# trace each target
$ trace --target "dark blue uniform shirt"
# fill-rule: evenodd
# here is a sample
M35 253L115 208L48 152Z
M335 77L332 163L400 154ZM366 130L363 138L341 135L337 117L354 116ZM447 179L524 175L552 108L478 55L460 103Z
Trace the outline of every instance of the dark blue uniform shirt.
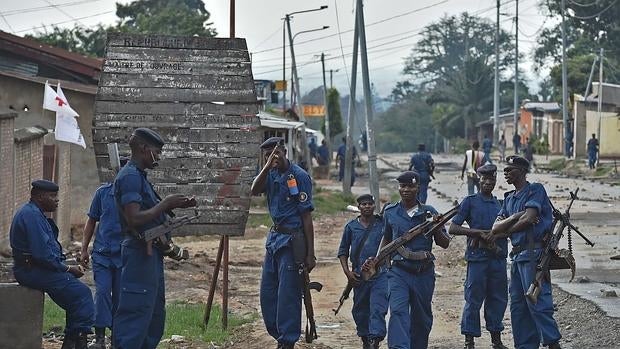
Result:
M459 211L456 216L452 219L453 224L462 225L466 221L471 229L479 229L490 230L494 223L501 208L501 206L495 197L486 198L480 193L465 197L460 206ZM502 258L507 258L507 238L498 239L495 244L503 250L501 254L495 255L487 249L472 247L473 242L471 237L467 237L467 247L465 257L466 261L486 261L489 257Z
M429 181L430 179L429 168L430 170L430 164L432 160L432 156L428 152L422 151L417 153L412 156L410 162L412 166L412 169L416 171L420 176L420 181Z
M338 251L338 257L343 256L349 257L353 271L359 274L361 266L367 258L376 256L383 235L382 234L384 226L382 217L377 216L372 224L366 228L359 222L359 217L348 222L345 226ZM355 254L359 255L357 260L353 260ZM365 240L363 245L361 245L364 238L368 233L368 236Z
M551 228L553 218L551 204L544 187L538 183L528 183L519 192L513 191L505 193L505 198L501 209L498 215L508 217L518 212L526 210L528 208L534 208L538 213L539 222L526 230L517 232L511 235L511 242L513 246L519 246L527 249L528 241L528 233L531 237L531 242L536 243L542 242L546 232ZM515 260L525 260L529 259L528 251L524 249Z
M59 230L53 220L46 217L41 209L34 202L30 201L21 207L14 216L10 230L10 243L13 255L17 258L27 255L31 255L35 264L39 267L59 272L67 272L67 266L63 261L67 258L62 252L62 248L58 240L58 234Z
M152 185L147 179L147 175L145 171L138 168L135 162L130 161L120 170L114 182L114 189L116 202L120 204L119 213L124 206L130 203L138 203L141 207L141 211L147 210L158 204L160 200L154 190ZM141 232L159 225L166 221L165 214L162 213L157 219L152 220L137 229ZM123 218L119 215L121 224L122 231L126 231L126 223Z
M98 222L95 239L93 245L93 254L97 254L111 258L112 262L119 268L121 261L120 257L122 236L118 210L116 206L112 182L101 186L96 190L87 216Z
M437 211L432 206L428 205L418 204L414 215L410 217L400 201L386 206L384 210L384 236L388 241L392 241L406 233L412 228L427 221L427 214L436 215ZM412 251L426 251L431 252L432 249L433 237L425 238L423 234L420 234L403 246ZM418 261L409 261L396 252L391 260L396 261L404 261L412 267L416 267L422 262ZM434 260L434 256L431 258Z
M486 153L490 153L492 148L492 143L491 139L488 138L484 138L482 144L483 151Z
M269 208L270 215L274 224L288 229L303 228L303 223L300 215L307 211L313 211L314 207L312 201L312 184L310 176L300 166L293 164L289 160L289 168L284 173L280 173L277 169L271 169L266 180L265 191ZM267 245L272 245L276 250L285 245L289 242L291 234L270 234L267 239ZM292 195L287 183L290 178L294 178L296 182L298 194Z

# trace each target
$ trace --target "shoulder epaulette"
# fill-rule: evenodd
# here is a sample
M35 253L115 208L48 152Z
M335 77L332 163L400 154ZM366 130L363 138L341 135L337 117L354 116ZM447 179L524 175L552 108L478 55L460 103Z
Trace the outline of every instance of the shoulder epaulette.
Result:
M512 191L508 191L504 193L504 198L508 198L507 197L515 192L515 190L510 190Z

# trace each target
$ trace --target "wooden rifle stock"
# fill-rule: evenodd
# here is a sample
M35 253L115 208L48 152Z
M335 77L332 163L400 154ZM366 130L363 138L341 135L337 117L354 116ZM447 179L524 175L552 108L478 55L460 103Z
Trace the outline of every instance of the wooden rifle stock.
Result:
M362 270L362 277L365 282L375 275L377 271L377 266L384 264L397 250L397 249L421 234L428 238L439 229L443 227L449 220L457 214L460 205L458 204L445 213L440 215L436 221L426 221L412 228L407 232L389 243L382 248L374 259L370 263L370 270Z
M309 272L307 267L303 266L302 272L304 292L303 297L304 305L307 319L307 323L305 333L305 341L308 343L312 343L313 340L318 338L314 316L314 312L312 302L311 289L316 289L319 293L322 289L323 285L318 282L310 282Z

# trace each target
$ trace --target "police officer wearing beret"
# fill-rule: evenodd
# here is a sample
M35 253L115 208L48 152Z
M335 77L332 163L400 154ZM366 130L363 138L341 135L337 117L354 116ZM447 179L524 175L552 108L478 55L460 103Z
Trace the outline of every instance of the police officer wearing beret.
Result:
M544 188L541 184L528 182L526 176L529 166L528 161L522 157L514 155L506 158L507 165L504 170L504 176L508 184L514 185L515 190L505 193L505 198L496 222L493 226L492 231L493 237L509 236L512 244L512 250L510 254L512 261L510 284L510 307L514 344L517 349L530 349L539 348L541 343L552 349L560 348L559 341L561 337L557 324L553 317L554 312L550 280L542 281L542 291L534 304L525 296L528 289L535 277L537 262L544 248L544 239L552 224L552 209L550 201Z
M87 220L83 229L82 246L80 257L80 262L83 267L87 267L90 260L88 252L88 247L93 236L95 236L92 252L92 265L96 291L94 296L95 304L95 342L89 349L105 349L105 334L106 328L112 329L112 317L118 307L118 303L120 291L121 259L121 242L123 237L113 191L112 183L105 183L95 191L87 216ZM121 167L128 163L129 158L123 157L119 160Z
M346 223L338 251L338 255L343 271L353 288L353 303L352 314L356 324L357 334L362 340L364 349L379 348L380 343L386 335L386 325L385 318L388 306L387 287L387 275L382 268L371 280L363 281L360 276L361 267L368 258L376 255L381 241L384 226L382 217L374 214L375 206L375 198L369 194L363 194L356 199L360 212L360 216ZM351 268L349 268L348 258L351 262Z
M418 144L418 153L414 154L411 158L410 163L409 170L413 170L418 173L420 179L418 196L419 200L422 204L426 203L428 195L428 186L431 181L431 177L434 169L434 161L430 153L427 152L425 144Z
M461 203L458 214L453 218L449 233L453 235L467 235L467 245L465 256L467 263L467 274L464 290L465 304L461 321L461 332L465 337L464 349L474 349L474 337L481 337L480 318L480 309L484 301L484 312L486 323L486 329L491 333L492 349L506 349L501 340L501 332L504 328L502 322L508 301L506 263L507 251L507 238L497 238L490 244L486 242L501 206L498 200L491 194L496 184L496 175L497 167L491 163L478 168L477 173L480 179L481 192L465 197ZM464 222L468 223L468 228L461 226Z
M12 222L10 230L10 241L14 262L13 272L15 277L20 285L40 290L47 293L53 301L66 311L66 326L62 349L87 349L87 334L90 333L93 325L94 309L92 294L88 286L77 279L83 276L83 270L78 266L70 266L65 263L66 258L62 251L62 247L58 240L59 229L51 218L45 216L44 212L53 212L57 209L59 200L57 196L59 188L55 183L45 180L35 180L32 184L30 201L17 210Z
M450 237L443 228L436 231L433 236L427 239L423 234L417 236L403 246L392 258L392 266L388 272L390 317L388 327L388 347L395 349L418 349L427 348L433 319L431 302L435 284L434 262L435 258L431 252L433 243L433 239L438 246L445 248L449 247ZM435 216L439 214L432 206L419 203L418 194L420 178L417 172L411 171L405 171L397 178L401 200L386 206L384 210L384 226L382 247L404 234L414 227L426 221L429 216Z
M139 128L134 131L129 140L131 151L131 159L119 172L114 182L114 195L124 236L121 245L121 254L122 266L120 284L121 289L118 308L113 319L113 339L115 349L132 349L136 348L151 349L156 348L163 334L165 319L165 290L163 266L163 257L167 247L148 244L136 234L166 222L166 213L175 208L184 208L196 206L196 200L179 194L170 195L161 200L148 180L145 169L154 169L158 164L164 142L159 134L147 128Z
M310 272L316 264L314 245L314 231L311 213L314 209L312 201L312 184L310 176L300 167L288 161L283 139L279 137L271 137L261 144L265 164L252 183L251 190L252 195L266 194L269 211L273 224L266 238L266 251L263 267L260 290L260 299L262 315L268 333L278 341L278 348L292 349L301 335L301 318L302 284L300 267L304 265Z

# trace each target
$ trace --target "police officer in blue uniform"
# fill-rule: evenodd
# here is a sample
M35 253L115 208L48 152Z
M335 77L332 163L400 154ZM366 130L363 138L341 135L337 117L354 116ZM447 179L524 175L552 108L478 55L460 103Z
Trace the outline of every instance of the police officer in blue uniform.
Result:
M58 192L59 188L55 183L45 180L34 180L32 184L30 201L21 207L14 216L10 230L10 241L14 262L13 272L16 279L20 285L46 292L54 302L66 311L66 326L62 349L87 349L87 336L91 331L93 325L94 309L92 294L88 286L78 280L83 274L83 270L78 266L70 266L65 263L65 257L58 239L59 230L54 221L43 214L47 212L54 212L58 206Z
M413 170L418 173L420 180L419 184L418 197L419 201L423 204L425 204L427 200L427 196L428 186L431 181L431 177L433 173L434 167L434 161L430 153L426 152L425 144L418 144L418 153L412 155L410 162L409 171Z
M465 303L461 323L461 332L465 337L464 349L474 349L474 337L481 337L480 316L480 309L484 301L484 313L487 330L491 333L492 349L506 349L501 340L501 332L504 328L502 321L508 301L506 263L507 251L507 237L497 239L491 244L486 242L501 206L498 200L491 194L496 184L496 175L497 167L491 163L478 168L477 173L480 178L481 192L465 197L460 206L458 214L453 218L449 231L451 235L467 235L467 245L465 256L467 263L467 275L464 291ZM461 226L464 222L468 224L468 228Z
M346 146L346 137L342 138L343 143L338 147L337 152L336 160L338 164L339 174L339 181L343 181L345 170ZM359 160L359 156L357 153L356 147L352 144L352 155L351 160L352 158L351 179L351 186L353 186L355 181L356 176L355 171L355 161L357 157Z
M450 237L444 229L439 229L428 239L422 235L417 236L403 246L392 258L392 265L388 273L390 317L388 327L388 346L392 349L423 349L427 347L433 320L431 304L435 284L434 257L431 252L433 239L438 246L445 248L449 247ZM384 227L382 247L405 233L410 229L426 221L429 216L435 216L439 213L431 206L422 204L418 201L418 194L420 178L416 171L405 171L397 178L401 200L384 207Z
M356 199L360 211L360 215L346 224L338 251L338 257L349 284L353 284L353 303L352 313L357 329L357 334L362 340L364 349L379 348L380 343L386 335L386 325L385 318L388 306L387 287L387 277L385 270L381 270L371 279L363 282L361 278L361 267L368 258L376 255L380 244L384 225L382 217L374 214L375 206L375 198L369 194L363 194ZM349 267L348 258L351 262L351 270Z
M121 260L121 249L122 233L113 191L112 183L105 183L96 190L92 200L83 232L82 245L80 256L80 262L83 267L88 267L89 261L88 247L94 234L95 238L92 251L92 266L96 290L94 299L95 303L95 342L89 349L105 349L105 334L106 328L112 329L112 317L118 307L118 302L120 290ZM127 163L128 158L120 158L121 167Z
M542 291L534 305L525 295L535 276L537 262L543 250L545 236L552 225L552 207L544 187L538 183L530 183L526 180L529 164L527 160L517 155L513 155L506 158L507 164L504 170L504 176L508 184L514 185L515 190L505 193L505 198L496 222L492 229L493 237L509 236L513 247L510 254L512 261L511 278L509 287L511 319L515 348L520 349L530 349L539 348L541 343L552 349L560 348L559 341L561 337L557 324L553 317L554 310L550 283L548 279L541 284Z
M163 223L166 219L166 213L175 208L184 208L196 206L196 200L179 194L170 195L161 200L154 190L152 185L147 179L146 169L152 169L157 166L164 142L160 135L147 128L137 128L130 137L131 159L119 172L114 183L114 195L124 236L121 246L121 254L122 266L120 284L121 289L118 308L113 319L114 336L113 337L115 349L152 349L156 348L163 334L165 319L165 290L163 264L163 255L170 255L171 246L158 243L147 244L138 234Z
M266 240L266 251L260 287L260 299L262 315L267 331L278 343L278 349L292 349L301 335L302 267L306 267L310 272L316 264L314 245L314 231L311 213L314 208L312 201L312 182L307 172L287 159L283 139L279 137L272 137L261 143L265 164L253 182L251 188L252 195L266 194L268 207L273 223Z

